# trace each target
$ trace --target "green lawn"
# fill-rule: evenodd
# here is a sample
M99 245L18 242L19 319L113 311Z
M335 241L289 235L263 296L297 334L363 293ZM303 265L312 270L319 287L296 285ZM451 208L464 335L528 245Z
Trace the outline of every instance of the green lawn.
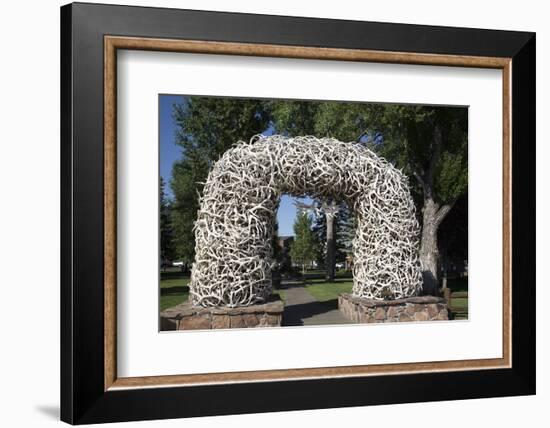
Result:
M160 311L177 305L187 300L189 293L188 283L190 278L187 275L170 273L170 275L162 275L166 277L161 279L160 302ZM332 282L327 282L322 278L310 279L306 279L306 289L312 296L320 302L326 302L336 300L341 293L350 293L354 282L350 279L343 279ZM468 287L467 278L459 279L448 279L448 285L454 292L467 291ZM468 298L453 298L452 303L453 309L463 310L467 311L468 303ZM273 290L273 294L278 294L283 301L287 300L285 290ZM463 319L463 316L457 316L456 319Z
M467 308L468 306L468 298L452 298L452 306L455 308L461 308L459 309Z
M468 319L468 297L451 297L451 308L453 309L452 314L453 319ZM468 279L466 276L461 278L449 278L447 284L449 288L453 293L464 292L468 292Z
M161 279L160 288L161 286L160 295L160 311L164 311L164 310L177 305L187 300L189 293L189 289L188 284L190 280L188 276L183 274L177 275L170 274L172 275L162 275L165 276L169 276L169 278ZM284 302L286 298L286 294L284 290L273 290L273 294L278 294Z
M344 293L350 293L352 288L353 282L352 280L342 280L328 283L321 279L308 279L306 282L306 289L314 298L320 302L325 302L337 299L339 294ZM468 298L466 297L452 298L452 308L456 311L454 314L454 319L468 319ZM467 278L448 279L448 286L455 292L462 292L468 290L468 282Z
M306 290L316 299L320 302L324 302L333 300L337 299L339 294L344 293L350 293L353 285L353 281L341 281L331 282L317 281L309 280L306 285Z
M189 281L189 277L182 274L180 275L173 275L168 279L161 279L160 284L160 310L162 311L166 309L177 305L187 300L189 292L189 289L187 285Z
M286 294L285 290L275 289L273 289L273 294L278 295L279 295L280 299L284 302L286 301Z
M468 319L468 298L451 298L452 318L458 320L463 320Z

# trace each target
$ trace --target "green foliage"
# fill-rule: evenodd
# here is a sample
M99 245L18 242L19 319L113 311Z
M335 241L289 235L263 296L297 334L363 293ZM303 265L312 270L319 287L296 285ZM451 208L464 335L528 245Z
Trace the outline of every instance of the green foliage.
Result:
M277 133L289 136L304 135L313 134L316 121L316 114L319 102L301 101L272 100L267 102L267 107L271 115L274 127Z
M263 100L190 96L183 104L174 105L174 119L177 125L176 140L182 151L182 159L175 163L170 184L174 195L165 224L171 223L173 250L176 257L190 264L194 258L194 237L193 226L199 207L199 196L211 166L227 149L240 140L248 141L253 135L263 132L271 126L275 132L290 136L304 135L308 134L364 144L400 168L411 178L410 183L419 213L427 193L439 204L451 204L467 192L467 109L452 107L312 101ZM353 216L344 219L340 215L336 231L338 260L348 249L353 233L342 236L342 228L353 230ZM436 145L435 130L441 131L441 146ZM317 224L317 235L322 234L323 224ZM415 180L413 175L423 180L424 186ZM318 250L310 252L309 261L316 259L310 255ZM316 245L327 240L325 235ZM275 252L279 249L274 245Z
M290 249L290 255L293 261L302 265L304 270L306 265L316 260L318 248L318 242L312 230L312 221L310 217L305 211L297 215L294 225L295 238Z
M161 249L161 259L166 260L173 261L175 256L174 233L171 217L172 206L171 201L167 199L165 192L165 183L162 177L160 179L160 233Z
M172 213L172 222L175 238L175 248L177 257L186 263L192 263L194 258L194 237L193 226L199 206L198 192L202 191L202 186L201 182L205 180L208 170L204 163L196 155L183 158L173 165L171 186L174 196L174 201Z
M372 105L368 106L364 104L354 103L328 102L321 102L317 112L314 130L315 135L322 137L330 137L338 139L342 141L358 141L367 127L368 120L371 114L377 111L377 105Z
M330 102L312 102L306 107L302 101L286 101L282 103L273 103L270 108L276 130L289 136L311 134L321 137L330 137L345 141L360 142L367 145L401 169L410 176L416 174L424 179L436 201L440 203L450 203L467 191L467 108L409 105ZM436 148L435 130L440 129L442 136L442 145ZM313 120L306 120L299 116L303 112L310 114ZM416 191L422 192L421 188L417 186Z
M201 157L209 163L215 161L233 144L240 140L248 141L252 136L265 130L269 122L269 115L266 109L266 103L260 100L232 98L200 97L186 97L187 103L174 105L174 118L178 127L177 136L177 142L182 147L184 156L189 156L191 152L200 153Z
M334 224L336 239L336 247L335 260L337 263L344 262L347 256L352 253L352 243L355 233L355 221L353 213L346 202L343 201L338 204L338 212L334 220ZM327 257L327 244L326 246L327 234L326 216L321 204L322 203L316 202L317 207L313 219L313 225L312 229L319 243L318 258L318 262L319 266L325 266L325 262Z
M230 98L192 97L186 97L186 103L174 105L174 112L173 116L177 126L176 141L182 150L182 158L173 165L171 186L174 196L174 204L172 212L172 220L175 236L175 249L178 257L189 264L193 261L195 245L193 227L199 207L199 195L212 165L229 148L239 140L248 141L252 136L265 130L270 122L266 103L259 100Z
M439 199L444 202L454 201L464 194L467 189L468 183L467 150L466 146L453 153L449 151L443 151L435 172L436 177L434 181L435 192Z
M352 242L355 236L356 222L352 211L346 202L342 202L340 205L340 209L337 218L337 235L336 239L337 249L337 261L341 262L345 261L346 257L352 253ZM338 259L338 252L340 252L342 256Z

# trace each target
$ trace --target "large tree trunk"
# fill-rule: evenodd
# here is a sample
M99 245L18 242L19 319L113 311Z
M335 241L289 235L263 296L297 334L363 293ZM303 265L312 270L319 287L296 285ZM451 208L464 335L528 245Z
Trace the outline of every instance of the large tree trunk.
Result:
M422 264L423 286L423 292L426 294L436 295L438 290L438 260L439 256L437 238L437 226L435 222L435 216L437 211L437 207L433 200L428 199L424 201L423 214L423 220L421 241L420 250L420 259Z
M423 294L438 295L439 291L438 270L439 256L437 232L441 223L452 207L453 203L441 206L434 199L434 176L435 168L440 156L442 141L442 133L440 128L436 125L434 131L434 138L432 146L432 155L428 170L422 175L413 170L413 174L423 189L424 201L422 212L423 217L422 224L422 231L419 256L422 264L423 286Z
M440 207L432 198L428 197L424 199L422 233L420 247L420 259L422 264L423 284L423 293L431 295L439 295L439 254L437 233L441 223L452 207L452 203Z
M332 282L335 278L335 260L336 244L334 222L334 215L330 214L326 215L327 238L326 243L327 247L326 268L326 280Z

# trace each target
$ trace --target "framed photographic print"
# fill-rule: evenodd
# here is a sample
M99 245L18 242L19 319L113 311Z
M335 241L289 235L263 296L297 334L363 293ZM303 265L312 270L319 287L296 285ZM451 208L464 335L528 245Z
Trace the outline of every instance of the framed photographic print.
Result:
M535 35L531 33L75 3L61 8L62 246L61 356L62 420L75 424L535 394Z

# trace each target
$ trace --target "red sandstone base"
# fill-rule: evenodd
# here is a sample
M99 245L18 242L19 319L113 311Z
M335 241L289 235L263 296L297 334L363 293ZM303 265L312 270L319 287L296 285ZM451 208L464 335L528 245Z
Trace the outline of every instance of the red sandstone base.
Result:
M447 303L444 298L432 296L421 296L402 299L383 301L355 297L346 293L339 295L338 302L339 308L343 315L354 323L374 323L420 321L428 321L449 320L449 313Z
M161 331L179 330L194 330L215 329L238 328L271 327L277 327L281 325L282 317L284 309L284 305L278 296L273 296L271 300L263 304L232 308L224 307L218 307L206 308L198 306L194 306L190 303L186 302L161 312L160 317L160 327Z

